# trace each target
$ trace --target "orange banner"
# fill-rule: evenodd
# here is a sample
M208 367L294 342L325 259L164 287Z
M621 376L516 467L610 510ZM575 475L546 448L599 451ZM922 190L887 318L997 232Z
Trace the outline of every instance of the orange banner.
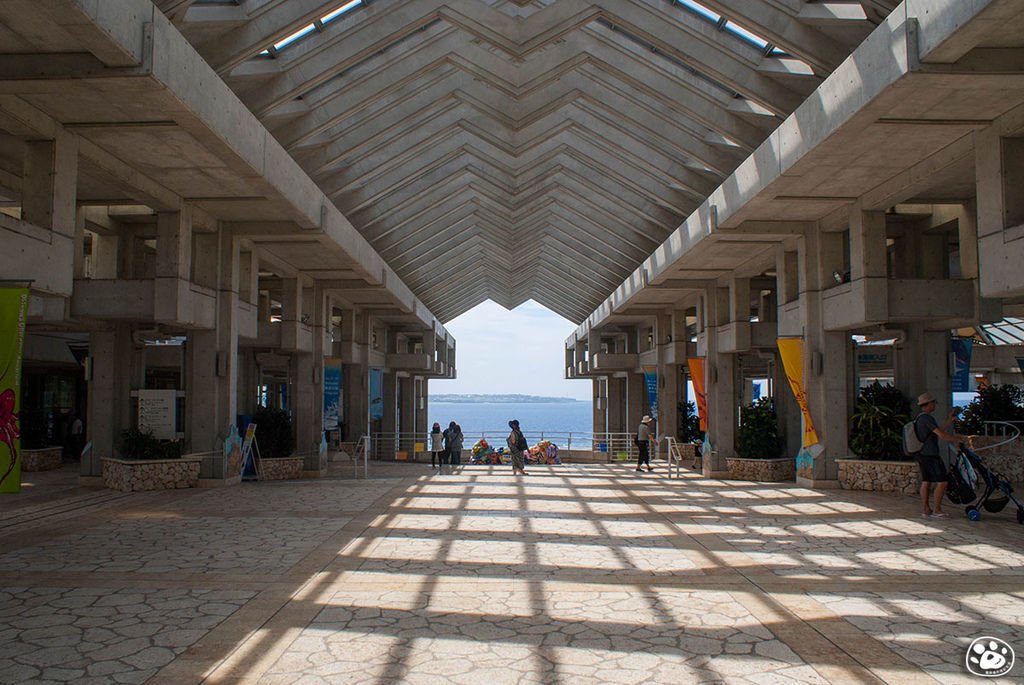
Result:
M802 338L779 338L777 342L785 372L793 392L803 415L803 439L802 446L806 448L819 443L819 439L814 428L809 410L804 382L804 351Z
M696 403L698 411L700 430L707 431L708 416L707 405L705 367L705 358L688 358L688 364L690 375L690 379L693 385Z

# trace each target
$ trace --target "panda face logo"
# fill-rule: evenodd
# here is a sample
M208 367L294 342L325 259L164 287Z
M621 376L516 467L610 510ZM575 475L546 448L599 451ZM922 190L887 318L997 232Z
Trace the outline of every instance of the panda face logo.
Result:
M998 677L1006 674L1012 669L1015 659L1014 651L1010 645L998 638L986 636L975 639L969 646L965 660L966 666L969 672L980 677Z

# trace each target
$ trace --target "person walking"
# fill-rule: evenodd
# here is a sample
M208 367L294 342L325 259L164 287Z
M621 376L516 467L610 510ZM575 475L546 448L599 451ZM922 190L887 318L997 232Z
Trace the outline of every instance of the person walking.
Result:
M443 464L443 454L444 450L442 433L439 423L435 422L432 427L430 436L431 462L431 466L432 470L439 467Z
M939 443L939 439L952 443L965 439L949 431L956 418L956 413L952 412L946 422L941 427L932 415L937 406L937 401L926 391L918 397L918 405L922 412L914 419L914 431L923 446L916 456L921 478L920 494L923 518L945 519L950 517L940 509L948 483L948 476L946 466ZM929 490L934 486L933 504L929 508Z
M514 419L508 422L511 431L506 440L511 455L513 476L518 472L526 476L524 450L528 449L528 444L525 437L521 431L519 421Z
M650 461L650 452L652 437L650 426L653 420L650 416L645 415L642 419L637 431L636 442L638 449L638 462L635 470L640 473L645 462L648 472L654 471Z

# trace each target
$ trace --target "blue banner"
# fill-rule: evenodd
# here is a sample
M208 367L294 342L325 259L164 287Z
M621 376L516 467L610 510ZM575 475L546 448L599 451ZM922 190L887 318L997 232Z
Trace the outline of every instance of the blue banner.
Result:
M369 371L369 395L368 399L369 417L371 421L382 419L384 414L383 395L383 379L384 371L381 369L371 368Z
M644 367L643 372L645 384L647 391L650 416L657 418L658 373L656 367Z
M971 392L975 390L973 376L970 369L971 363L972 340L964 338L952 338L952 350L954 357L954 371L952 379L952 392Z
M342 370L341 359L328 357L324 359L323 382L323 430L337 430L339 425L341 406Z

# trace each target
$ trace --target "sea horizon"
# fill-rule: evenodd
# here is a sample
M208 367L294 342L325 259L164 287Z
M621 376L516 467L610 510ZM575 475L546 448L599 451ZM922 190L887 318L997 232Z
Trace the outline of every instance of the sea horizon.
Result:
M505 437L508 432L508 421L512 419L518 420L528 440L532 443L542 438L551 439L557 444L566 439L570 433L577 435L589 435L593 429L592 401L582 400L567 402L441 402L433 400L428 404L429 426L436 422L446 429L450 421L455 421L460 425L466 438L466 449L482 437L486 437L491 444L496 439Z

